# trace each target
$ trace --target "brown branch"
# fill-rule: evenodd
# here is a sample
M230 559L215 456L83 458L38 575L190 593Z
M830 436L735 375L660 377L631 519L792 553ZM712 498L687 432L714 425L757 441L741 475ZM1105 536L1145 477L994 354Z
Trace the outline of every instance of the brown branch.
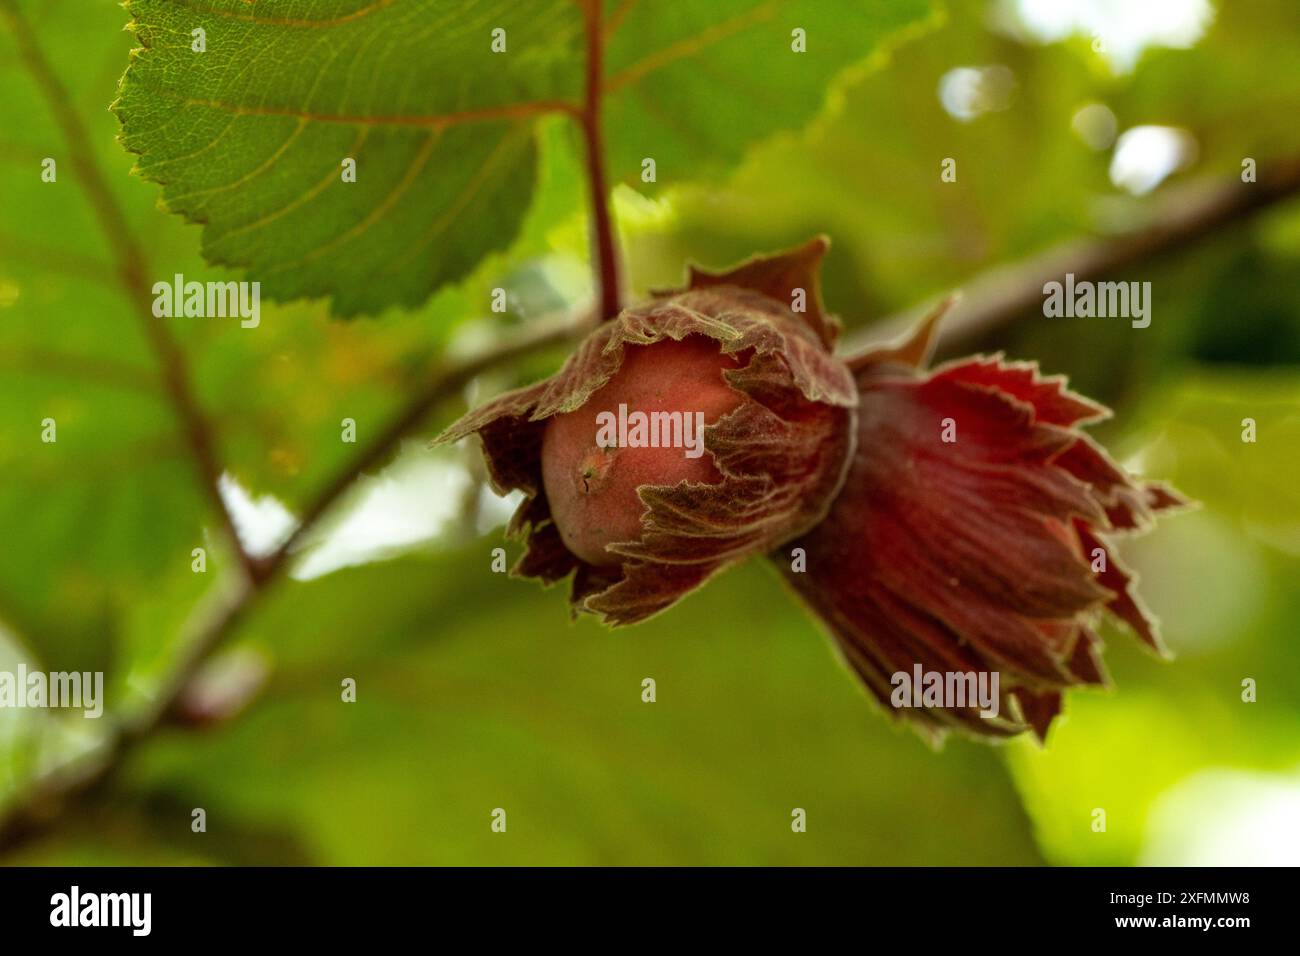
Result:
M605 169L602 134L603 65L602 0L584 0L582 6L585 22L587 56L586 61L585 99L581 119L587 164L596 292L600 319L611 319L621 311L621 291L617 248L609 207L609 187Z
M368 470L380 466L399 445L402 438L413 431L438 405L457 394L475 378L485 372L578 337L588 331L593 322L587 317L565 317L557 321L536 323L524 335L471 359L436 370L425 387L410 399L378 433L338 474L323 487L304 510L296 530L266 561L266 573L274 573L281 569L289 556L302 542L305 536L335 506L357 479Z
M72 804L106 786L127 755L164 725L175 705L206 662L281 578L298 546L367 470L380 466L438 405L458 395L477 375L582 336L595 325L594 316L569 316L556 321L536 323L527 334L434 373L426 387L404 404L370 442L311 500L292 536L260 564L256 578L242 575L222 582L191 615L180 642L182 651L149 707L115 725L101 748L54 769L28 785L21 800L5 809L0 821L0 853L44 832Z
M147 739L161 724L213 645L211 634L231 632L262 592L246 574L227 575L196 609L183 629L187 632L181 663L150 706L133 716L110 724L101 746L54 767L27 784L21 798L4 807L0 823L0 852L11 850L46 831L79 800L105 786L133 748Z
M70 103L68 93L39 46L33 31L12 0L0 0L0 13L14 33L22 60L45 98L65 140L78 179L117 262L117 276L157 358L170 403L180 423L206 493L248 574L256 575L256 565L242 547L232 517L219 491L218 480L221 472L212 434L191 390L184 357L162 320L153 318L147 258L129 226L93 154L90 134Z
M257 562L241 550L247 572L220 585L195 611L185 628L179 657L149 707L114 724L100 747L31 781L20 800L5 808L0 819L0 852L42 832L72 804L107 784L128 754L162 726L198 672L284 572L298 546L367 470L378 467L439 404L457 394L478 375L584 334L595 324L591 316L570 316L559 321L536 323L527 334L463 362L443 367L311 501L292 535L270 556ZM120 278L139 300L142 317L151 314L144 255L133 238L87 147L82 124L68 106L65 93L9 0L0 0L0 10L19 34L26 59L57 115L93 206L118 254ZM189 394L182 356L160 324L144 322L163 363L165 380L229 527L235 547L240 545L215 483L219 475L206 426ZM583 120L589 139L594 203L596 210L602 308L618 308L618 285L599 145L598 85Z
M949 355L979 348L988 335L1006 323L1042 310L1045 283L1062 280L1069 271L1079 280L1095 280L1162 257L1217 234L1219 230L1300 193L1300 156L1260 164L1258 182L1194 182L1169 190L1155 201L1143 225L1112 236L1075 239L1025 260L981 273L962 285L963 297L953 307L940 328L940 350ZM848 355L901 335L911 328L934 304L930 302L854 332L841 346Z
M179 662L150 708L120 725L102 748L38 779L0 821L0 852L41 833L77 800L105 786L128 753L155 733L203 664L269 590L266 585L279 577L306 534L333 508L366 469L378 466L428 413L482 372L579 336L591 327L591 320L571 321L537 328L529 336L442 371L385 426L359 456L323 488L305 511L298 531L268 559L258 582L241 580L218 592L210 605L197 610ZM1231 222L1248 217L1300 191L1300 160L1282 164L1257 184L1222 186L1194 197L1178 190L1164 213L1158 213L1146 227L1107 240L1087 239L1062 246L1080 257L1068 262L1060 250L974 279L967 287L978 304L965 310L965 318L949 325L949 344L979 335L1040 302L1042 283L1068 270L1078 275L1097 275L1187 246ZM901 316L861 331L848 342L852 348L910 329L910 316Z
M551 325L538 325L525 337L436 372L424 389L411 398L343 470L328 482L305 509L298 528L283 545L245 576L227 578L195 611L186 627L179 658L150 706L116 723L100 749L37 778L0 821L0 851L42 831L73 803L108 782L127 754L160 728L203 665L282 576L297 548L367 470L378 467L439 404L453 397L478 374L582 335L592 323L573 319ZM1081 277L1100 275L1187 244L1300 190L1300 162L1285 165L1256 184L1224 187L1200 197L1184 197L1142 229L1106 240L1082 240L1025 263L975 279L949 330L949 341L979 334L1041 302L1041 284L1069 270ZM0 11L14 24L23 51L63 126L75 164L103 226L119 256L119 271L125 284L143 303L142 316L150 315L144 259L91 156L81 124L66 103L66 97L9 0L0 0ZM601 17L599 0L583 0L588 42L587 93L582 118L587 148L598 286L598 320L615 315L620 307L619 281L600 137L601 74ZM218 472L206 428L190 395L180 354L162 325L144 321L164 366L168 387L214 494ZM882 338L879 324L852 338L851 344ZM886 321L882 333L889 336L907 317ZM229 517L216 493L222 513Z

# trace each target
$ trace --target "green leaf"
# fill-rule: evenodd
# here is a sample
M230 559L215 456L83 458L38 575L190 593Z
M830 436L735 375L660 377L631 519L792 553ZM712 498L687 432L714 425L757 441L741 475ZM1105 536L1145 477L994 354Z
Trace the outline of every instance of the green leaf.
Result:
M33 79L8 28L0 32L0 170L5 180L0 215L0 623L19 635L45 668L135 672L166 650L196 593L212 578L190 572L191 549L206 546L212 576L230 568L231 556L217 550L220 522L204 493L147 340L135 300L119 280L115 260L45 94ZM340 441L340 420L353 418L362 442L369 440L423 382L460 322L481 313L493 287L504 285L518 311L473 330L480 336L500 334L550 307L516 286L518 277L544 293L533 262L556 253L550 235L581 212L580 167L557 120L542 123L537 186L518 239L504 254L486 257L464 282L445 286L410 323L331 323L322 304L265 307L256 330L220 320L180 317L167 324L183 353L194 391L214 433L222 465L256 496L271 493L297 511L357 449ZM121 127L106 108L132 39L120 30L122 11L112 0L53 6L22 0L16 6L38 27L37 43L66 91L66 103L79 118L110 193L136 236L147 240L145 273L151 282L181 272L201 279L233 279L235 274L205 266L198 252L199 232L156 209L156 188L128 174L132 161L114 140ZM57 442L42 442L42 420L55 419ZM57 161L56 181L41 181L43 158Z
M834 3L823 0L715 0L705 3L683 1L673 3L629 2L610 4L605 72L608 118L607 146L611 177L642 185L642 160L654 158L658 184L677 183L716 174L742 158L750 144L774 132L800 128L815 116L828 100L828 86L844 68L872 58L885 59L893 43L940 18L929 0L856 0ZM794 30L803 30L806 52L796 52Z
M1143 446L1131 441L1148 473L1166 478L1218 515L1235 519L1255 538L1293 555L1300 555L1300 491L1293 477L1300 471L1300 388L1293 368L1253 369L1248 372L1211 367L1192 367L1182 378L1153 392L1146 400L1147 427L1156 437Z
M195 852L226 854L227 827L271 830L312 851L312 862L336 864L852 864L981 862L1020 865L1038 862L1025 820L996 750L955 738L939 753L891 722L867 700L817 628L759 561L730 572L664 615L616 635L588 620L571 624L562 593L490 571L495 535L461 550L347 569L310 582L285 581L237 637L267 652L274 663L268 691L238 720L198 737L171 735L140 752L121 778L128 793L207 794L224 809ZM498 806L508 811L508 835L492 833L490 813ZM794 807L808 811L807 833L790 830ZM656 703L642 702L642 680L656 679ZM356 703L341 700L342 679L356 680Z
M115 261L81 188L82 179L45 99L19 56L14 33L0 28L0 173L4 178L0 222L0 530L0 620L22 638L41 666L56 670L109 670L123 613L157 593L158 582L174 568L188 570L190 549L204 544L203 522L213 520L196 480L139 321L116 284ZM127 39L115 27L121 15L108 3L37 12L41 4L19 5L38 26L40 44L67 89L67 105L83 118L91 150L131 224L152 218L151 236L160 244L181 230L156 214L147 188L126 176L129 164L114 141L116 124L105 108L115 66L128 51ZM42 182L42 158L56 160L57 180ZM53 441L43 441L45 419L54 419Z
M335 314L373 313L389 306L417 307L439 286L467 275L484 254L505 248L518 232L535 184L535 121L548 114L579 116L584 100L587 40L582 5L571 0L329 0L306 8L292 0L267 0L252 7L241 0L128 0L139 43L114 106L141 175L163 185L163 207L204 225L203 252L209 262L245 269L267 298L330 297ZM871 54L890 33L929 14L929 0L874 0L833 6L808 0L731 0L722 4L609 3L600 41L609 45L606 63L608 145L616 178L638 177L643 156L657 158L666 180L697 176L740 157L748 143L766 133L803 124L823 105L827 82L842 68ZM791 30L807 30L808 53L791 51ZM356 160L356 182L343 182L342 162ZM505 51L493 52L493 32L505 30Z
M339 441L343 418L356 421L358 444L364 444L399 413L461 334L476 346L510 337L524 322L566 307L583 295L586 272L580 257L587 241L580 231L574 253L558 253L549 236L579 214L582 198L579 164L557 119L540 124L537 186L518 238L504 253L487 257L462 281L444 286L409 321L341 323L330 319L322 302L266 307L260 327L251 331L232 326L226 333L209 338L192 358L213 418L220 423L227 468L253 493L271 493L295 512L356 454L357 445ZM578 287L571 297L562 297L549 282L551 266L578 274ZM485 317L494 287L507 290L508 314ZM195 321L202 327L206 319L176 324L186 332Z
M1150 849L1150 836L1162 796L1200 771L1227 769L1281 771L1293 768L1298 754L1294 743L1299 725L1290 713L1283 719L1249 719L1254 716L1235 696L1232 680L1211 692L1189 689L1175 676L1157 690L1133 686L1131 680L1110 698L1088 692L1074 693L1067 705L1067 716L1044 749L1019 740L1008 749L1011 768L1045 857L1054 864L1076 866L1132 866ZM1183 844L1204 841L1202 827L1181 825ZM1105 831L1093 829L1103 819L1097 811L1104 811Z
M139 153L139 173L164 185L164 206L205 225L203 252L210 262L245 267L273 300L332 295L336 312L348 315L394 304L415 307L441 284L465 275L486 253L504 248L516 234L532 193L535 162L532 119L577 99L576 75L565 67L580 50L582 18L569 0L499 0L489 3L418 0L334 0L310 6L289 2L261 3L254 8L240 0L131 0L132 26L143 48L134 56L115 106L127 148ZM509 53L493 54L491 31L506 29ZM356 182L343 182L342 163L356 161ZM195 30L204 30L204 52L195 52Z
M1195 511L1168 517L1147 537L1119 541L1124 561L1137 572L1146 604L1161 619L1162 634L1176 657L1158 661L1118 634L1104 633L1114 691L1076 690L1069 695L1063 717L1042 749L1021 741L1008 748L1010 766L1046 857L1053 863L1076 865L1178 864L1155 836L1172 826L1177 848L1188 859L1224 861L1214 844L1215 820L1233 808L1208 802L1197 807L1193 818L1174 813L1169 802L1202 774L1291 772L1300 758L1300 671L1295 666L1295 622L1300 612L1300 503L1292 477L1300 466L1300 399L1294 370L1191 369L1169 383L1150 387L1127 421L1134 427L1112 446L1119 456L1152 477L1167 478L1200 505ZM1258 861L1267 851L1246 833L1236 841L1235 851ZM1242 442L1243 418L1257 421L1256 442ZM1105 811L1105 832L1092 827L1098 809ZM1243 690L1247 678L1258 691L1247 700Z

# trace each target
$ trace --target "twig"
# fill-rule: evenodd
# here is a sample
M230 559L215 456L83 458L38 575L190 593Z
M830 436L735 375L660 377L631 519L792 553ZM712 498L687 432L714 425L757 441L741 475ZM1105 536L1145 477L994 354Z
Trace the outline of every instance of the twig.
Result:
M1043 283L1070 271L1081 277L1104 274L1203 240L1224 225L1247 217L1300 192L1300 160L1276 164L1275 172L1256 183L1174 191L1145 227L1107 239L1090 238L1073 242L1017 265L996 269L972 280L947 321L945 343L948 348L970 341L1040 304ZM204 662L266 591L266 587L249 585L235 591L199 620L180 663L149 713L123 727L102 751L39 781L0 826L0 850L11 847L50 821L49 805L64 807L71 796L86 793L106 781L127 753L153 733ZM427 387L410 401L360 454L323 488L306 510L298 530L266 561L260 583L267 584L281 573L293 551L366 469L377 466L437 404L448 398L481 372L582 334L589 323L572 321L552 327L540 327L523 340L513 342L434 376ZM912 326L913 316L934 310L931 302L916 310L864 329L848 339L848 353L897 336Z
M190 387L184 356L162 320L153 318L147 258L129 226L93 154L90 134L70 103L69 95L39 46L30 25L11 0L0 0L0 12L14 33L22 59L47 102L63 134L80 186L84 191L117 262L117 275L156 355L170 403L179 420L205 490L248 574L256 578L257 566L241 545L232 517L219 491L218 480L221 473L212 434Z
M536 327L529 334L467 361L443 367L311 501L293 535L271 555L259 563L244 555L249 574L224 581L190 616L179 659L150 706L116 724L100 749L37 779L0 822L0 850L7 849L51 823L69 804L107 782L131 750L150 737L164 722L202 666L281 577L296 549L366 471L379 466L440 403L454 396L477 375L578 336L590 328L586 318ZM1177 205L1142 229L1106 240L1091 239L1073 243L1031 261L973 280L948 329L948 343L979 335L1041 302L1041 284L1069 270L1081 278L1103 274L1189 243L1300 190L1300 162L1294 162L1251 185L1232 185ZM83 127L11 0L0 0L0 11L13 26L25 59L58 117L86 192L118 257L119 277L133 296L164 371L168 391L187 432L191 448L236 547L240 544L215 482L220 473L207 427L189 390L183 357L162 324L150 321L146 262L93 159ZM617 314L621 304L616 250L610 217L600 131L601 79L601 5L599 0L583 0L588 42L586 103L581 117L586 142L597 284L598 320ZM849 340L851 348L894 334L907 317L898 317L863 331Z
M1300 156L1261 164L1258 182L1193 182L1167 192L1154 205L1143 225L1116 235L1072 240L1028 259L979 274L961 286L964 295L947 316L940 329L940 350L948 355L970 350L997 327L1042 308L1044 284L1073 273L1077 281L1094 280L1181 249L1215 234L1220 229L1300 193ZM934 305L932 301L856 331L840 346L848 355L905 333Z
M149 707L114 726L100 749L57 768L30 784L20 801L7 808L0 822L0 853L43 831L74 798L87 795L106 783L130 751L152 736L164 722L199 670L281 578L297 546L339 502L364 472L380 465L439 404L455 396L478 375L583 335L595 324L591 316L580 316L536 325L527 334L435 373L423 390L409 400L367 446L319 491L305 510L297 529L283 545L261 562L256 579L242 575L219 586L193 613L185 625L180 656Z
M584 0L582 5L585 22L586 52L585 100L581 120L586 153L593 248L593 265L601 320L613 318L621 309L621 289L617 248L609 208L609 189L605 169L602 134L603 61L602 0Z
M435 371L426 386L409 400L366 446L330 480L305 509L296 530L266 561L265 568L270 574L278 571L307 534L336 503L363 473L383 463L385 458L397 448L402 438L413 431L434 408L457 393L482 373L578 337L590 329L589 318L568 316L549 323L537 323L521 336L465 361Z
M30 29L10 0L0 0L0 12L13 28L24 57L62 127L83 187L118 258L118 277L134 300L162 366L167 390L184 425L192 449L246 572L209 596L188 620L179 658L148 708L113 725L100 747L33 780L19 800L5 808L0 824L0 851L10 848L52 822L71 802L105 784L128 753L158 730L205 662L281 576L295 549L366 471L379 465L436 406L459 392L478 375L586 333L593 323L588 315L571 316L555 322L534 324L529 332L480 355L434 372L425 388L410 399L384 428L312 499L293 534L271 555L258 561L244 551L216 483L220 473L208 428L189 389L183 356L161 324L150 321L151 307L146 261L90 152L84 126L69 105L65 91L40 51ZM595 86L590 88L583 124L587 135L599 267L597 272L602 319L619 311L619 289L599 139L599 6L586 8L596 30Z

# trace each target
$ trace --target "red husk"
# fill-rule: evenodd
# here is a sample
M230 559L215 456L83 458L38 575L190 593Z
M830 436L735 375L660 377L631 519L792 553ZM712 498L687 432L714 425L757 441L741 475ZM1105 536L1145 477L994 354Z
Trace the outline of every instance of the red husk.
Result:
M1156 513L1186 504L1171 488L1133 480L1078 428L1108 415L1106 408L1068 390L1062 377L1042 377L1034 364L972 357L924 373L943 305L907 340L843 362L832 355L839 324L821 310L816 278L827 241L817 238L801 248L715 275L692 269L687 288L625 311L590 335L554 377L490 401L451 427L438 442L480 434L494 489L525 493L507 531L528 541L513 573L550 583L573 575L572 609L596 613L612 625L632 624L665 609L725 566L758 551L767 552L811 610L826 624L849 666L891 714L903 716L932 738L953 727L989 739L1031 731L1044 739L1069 685L1107 683L1095 624L1107 609L1153 651L1165 654L1155 622L1138 600L1133 577L1116 559L1110 536L1146 530ZM589 565L567 549L555 525L541 479L541 445L548 418L581 408L621 368L626 350L691 335L709 337L741 366L720 374L745 400L705 430L705 446L722 477L716 484L640 485L642 531L638 539L607 546L618 565ZM922 670L999 673L999 715L982 717L977 706L898 709L889 706L894 674ZM790 311L795 289L806 290L807 311ZM956 426L956 442L941 440L947 418ZM803 550L803 565L790 560L795 548Z
M1128 624L1149 648L1164 653L1155 622L1136 599L1132 579L1103 539L1108 533L1145 530L1155 513L1185 503L1165 486L1134 482L1075 426L1108 416L1107 409L1066 389L1064 379L1041 377L1033 363L1009 363L999 357L963 359L926 374L913 367L928 353L933 324L929 322L911 342L852 361L860 392L857 450L844 487L825 523L772 556L796 590L829 627L846 661L883 705L932 734L955 726L985 737L1015 734L1030 728L1041 740L1061 707L1061 689L1073 684L1105 684L1100 642L1092 628L1103 607ZM976 706L898 710L890 706L892 674L911 671L918 662L925 671L999 672L1001 704L997 718L981 717ZM792 570L789 551L804 548L807 570ZM1105 555L1105 570L1093 573L1094 549ZM943 442L945 420L955 426L956 442Z
M634 623L666 608L723 567L749 555L764 552L815 526L825 515L844 477L855 433L852 424L857 395L850 371L829 353L838 326L819 307L816 271L827 244L820 238L788 254L754 261L728 273L710 274L692 269L688 288L625 311L593 332L553 378L500 397L463 418L437 440L449 442L475 432L481 436L493 486L500 494L517 488L526 495L508 530L527 539L527 550L512 572L551 583L573 573L573 609L596 613L613 625ZM620 369L625 350L689 335L716 340L720 352L742 361L741 367L720 374L746 400L705 430L705 446L722 477L720 482L641 486L637 491L645 508L640 538L608 547L623 560L614 568L587 564L565 547L553 520L541 480L540 447L547 419L579 408ZM791 292L804 289L808 311L791 312Z

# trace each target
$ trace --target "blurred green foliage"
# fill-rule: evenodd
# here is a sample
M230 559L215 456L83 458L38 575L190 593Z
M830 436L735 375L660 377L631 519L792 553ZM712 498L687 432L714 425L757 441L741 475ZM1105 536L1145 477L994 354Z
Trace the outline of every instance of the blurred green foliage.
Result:
M261 702L226 730L197 736L176 732L159 741L128 770L133 823L121 834L105 818L17 860L132 858L139 851L185 862L240 860L244 827L280 836L258 862L273 862L285 843L322 863L797 864L820 862L1031 863L1038 860L1021 809L994 750L959 742L939 760L910 734L891 727L832 659L825 642L766 567L752 564L693 597L681 609L627 633L611 634L587 619L569 627L558 596L487 571L489 541L466 550L342 571L284 592L241 637L274 651L277 671ZM190 835L188 807L207 809L208 834ZM145 808L170 796L187 810L155 818ZM789 829L794 806L808 811L808 833L796 835ZM490 832L490 812L498 806L507 810L507 833ZM344 677L357 680L357 703L339 702ZM657 680L657 703L641 702L641 680ZM148 824L147 847L139 847L141 820ZM88 833L107 827L87 851Z
M130 758L109 794L5 863L1099 864L1171 861L1163 845L1197 846L1221 808L1170 800L1177 788L1207 771L1250 771L1292 789L1300 757L1300 674L1295 643L1300 591L1300 211L1293 202L1180 255L1133 270L1157 289L1153 326L1030 318L999 330L990 345L1039 363L1117 407L1098 435L1135 471L1171 481L1203 505L1123 548L1178 660L1148 658L1126 634L1106 632L1113 691L1073 693L1047 745L995 748L954 739L936 753L870 705L817 630L759 562L731 572L659 618L623 633L569 620L562 596L488 572L501 531L452 522L413 553L281 585L235 635L271 663L269 681L244 714L205 730L170 728ZM1173 177L1238 176L1243 155L1265 164L1300 151L1300 14L1291 2L1219 7L1204 37L1187 50L1149 48L1130 74L1109 69L1083 36L1041 45L997 26L1008 4L958 2L898 11L823 96L774 106L773 126L794 127L825 101L811 125L758 142L748 101L795 89L792 78L740 45L700 78L668 76L654 98L621 105L664 151L653 191L625 168L648 150L633 135L611 145L631 285L638 291L676 284L687 259L717 266L824 231L834 238L824 298L854 328L1061 240L1131 222L1150 200L1121 193L1108 180L1111 150L1093 151L1070 128L1083 104L1105 103L1123 129L1146 123L1186 128L1200 145L1195 165ZM224 555L214 549L208 576L190 573L190 554L213 525L134 315L112 282L112 257L84 201L58 132L5 32L0 39L0 563L0 671L17 665L109 670L112 702L147 699L193 606L220 586ZM422 381L431 360L510 333L584 294L583 172L567 127L557 119L541 129L535 187L514 243L417 309L341 324L318 301L267 308L257 334L207 320L175 324L233 478L295 512L351 453L337 438L342 417L374 428ZM95 153L158 273L238 279L202 262L199 230L157 209L158 188L132 176L108 104L132 43L110 1L19 0L93 136ZM0 806L41 766L91 744L85 722L38 712L0 711ZM950 69L1004 64L1017 80L1007 107L963 121L945 112L936 90ZM697 5L652 23L672 42L699 33ZM549 370L554 355L480 382L480 395ZM511 313L486 320L488 290L506 284ZM731 127L749 148L722 149L711 134ZM42 157L59 158L59 183L39 182ZM834 37L838 67L851 61L848 29ZM44 417L58 419L58 443L38 442ZM942 158L958 159L958 182L939 182ZM207 833L190 832L191 808L207 809ZM792 808L807 809L808 833L790 832ZM507 809L507 834L489 831L493 808ZM672 95L689 104L668 137ZM340 702L340 681L357 680L357 703ZM657 680L657 703L641 702L643 678ZM1258 681L1258 702L1241 702L1244 678ZM1257 421L1258 441L1241 442L1244 418Z

